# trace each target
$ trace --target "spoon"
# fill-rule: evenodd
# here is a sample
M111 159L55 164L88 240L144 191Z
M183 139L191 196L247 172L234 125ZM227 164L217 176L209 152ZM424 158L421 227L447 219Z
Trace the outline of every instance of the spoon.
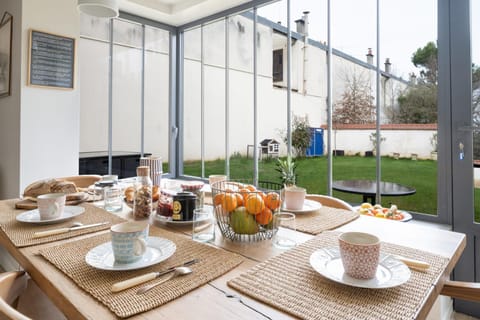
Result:
M153 284L145 286L139 289L136 293L138 295L142 294L159 285L176 277L186 275L192 273L192 270L188 267L177 267L173 273L172 275L171 275L167 278L163 280Z

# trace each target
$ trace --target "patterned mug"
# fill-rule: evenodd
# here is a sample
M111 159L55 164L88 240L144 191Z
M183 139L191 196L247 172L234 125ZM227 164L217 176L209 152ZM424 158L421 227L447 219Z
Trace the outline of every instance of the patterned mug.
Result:
M371 279L375 277L379 262L380 252L380 241L378 237L371 234L360 232L344 232L339 237L339 244L342 263L346 274L354 278L361 279Z
M115 262L122 264L135 262L141 259L147 249L147 245L149 225L145 222L139 222L130 221L114 225L110 228L112 248Z

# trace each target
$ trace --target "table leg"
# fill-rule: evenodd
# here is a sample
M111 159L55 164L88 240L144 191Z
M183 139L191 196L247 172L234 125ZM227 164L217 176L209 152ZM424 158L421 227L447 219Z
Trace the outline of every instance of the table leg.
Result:
M371 203L373 206L375 203L375 196L367 195L363 195L363 201L364 203L367 202Z

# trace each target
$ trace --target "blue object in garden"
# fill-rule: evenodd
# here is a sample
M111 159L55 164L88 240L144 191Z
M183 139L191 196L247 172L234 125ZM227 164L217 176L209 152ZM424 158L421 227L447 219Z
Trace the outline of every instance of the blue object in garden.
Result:
M323 129L319 128L310 128L311 132L311 140L310 145L306 152L306 156L323 156Z

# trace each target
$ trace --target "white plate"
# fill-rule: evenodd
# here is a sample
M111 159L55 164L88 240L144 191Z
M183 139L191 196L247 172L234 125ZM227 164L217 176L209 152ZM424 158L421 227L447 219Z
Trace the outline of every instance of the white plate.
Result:
M381 254L380 261L375 277L376 278L365 280L353 278L345 274L340 256L339 249L334 247L330 248L323 248L313 252L310 258L310 264L316 271L325 277L336 282L356 287L377 289L384 288L389 288L401 285L407 281L410 277L411 273L408 267L403 263L390 255Z
M190 226L193 224L193 220L185 221L179 221L171 220L171 217L166 217L161 215L155 214L154 218L159 222L163 224L181 226ZM198 219L199 222L210 218L206 217L199 220Z
M185 221L172 220L171 217L168 217L157 214L155 214L154 217L155 220L163 224L181 226L189 226L193 224L193 220ZM214 214L215 214L213 211L213 206L205 205L205 207L210 207L213 213ZM199 222L210 218L206 217L205 217L200 220L198 220Z
M296 213L308 213L319 209L323 206L319 202L307 199L305 199L304 202L303 208L300 210L295 210L284 208L282 208L282 211Z
M409 221L413 219L413 216L409 213L407 211L401 210L397 210L400 212L401 212L404 217L402 220L400 220L386 219L389 220L405 222ZM355 206L354 209L356 211L359 213L360 206Z
M118 271L132 270L144 268L161 262L169 258L176 250L176 245L171 241L163 238L155 237L149 237L148 240L147 250L140 260L132 263L120 264L115 263L112 248L111 242L104 243L90 250L87 254L85 258L86 263L95 268L103 270Z
M78 206L65 206L63 214L59 217L54 219L44 220L40 220L40 215L38 209L36 209L24 212L16 216L16 220L21 222L39 224L50 224L59 223L64 221L75 217L85 212L85 208Z

